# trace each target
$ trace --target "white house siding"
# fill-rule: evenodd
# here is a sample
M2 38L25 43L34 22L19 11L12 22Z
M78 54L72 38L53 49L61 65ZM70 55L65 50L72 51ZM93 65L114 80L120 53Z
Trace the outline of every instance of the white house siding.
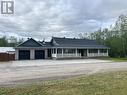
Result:
M19 50L17 49L15 49L15 60L18 60L19 58Z
M51 57L56 59L59 58L57 59L62 58L82 58L97 57L104 57L108 56L108 48L106 53L101 53L99 48L97 53L89 53L89 50L91 49L84 49L88 51L86 52L87 54L86 55L88 56L81 56L81 53L79 53L77 47L73 53L66 53L62 50L65 50L61 48L62 52L61 50L61 53L56 52L59 50L55 48L56 49L52 49L52 54L51 55L53 56ZM30 60L34 60L35 58L35 50L37 49L29 49L30 51ZM16 49L15 52L15 60L18 60L19 58L19 50L21 49ZM45 51L45 59L49 58L48 57L48 50L46 49L41 49ZM41 50L40 48L39 50Z
M46 48L45 50L45 59L49 57L48 56L47 53L48 55L48 50Z

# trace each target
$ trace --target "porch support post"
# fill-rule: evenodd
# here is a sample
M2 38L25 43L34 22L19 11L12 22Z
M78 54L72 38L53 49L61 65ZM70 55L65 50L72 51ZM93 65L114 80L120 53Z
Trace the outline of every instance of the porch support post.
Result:
M48 56L47 55L48 51L49 50L45 49L45 60Z
M56 49L56 59L57 57L57 47Z
M76 57L78 57L77 52L77 48L75 49Z
M18 60L19 58L19 50L17 48L15 51L15 60Z
M63 47L62 49L62 59L63 57Z
M109 56L108 52L108 48L107 51L107 56Z
M89 57L89 50L87 48L87 57Z
M54 54L54 47L52 50L52 54Z
M30 51L30 58L31 60L35 59L35 51L36 50L32 49Z
M98 56L100 56L100 50L98 48Z

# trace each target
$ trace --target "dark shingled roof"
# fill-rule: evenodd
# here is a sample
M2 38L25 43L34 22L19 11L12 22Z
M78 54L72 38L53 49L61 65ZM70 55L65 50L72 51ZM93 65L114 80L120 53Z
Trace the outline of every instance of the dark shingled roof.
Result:
M55 43L54 46L57 47L80 47L93 48L109 48L103 45L99 45L95 40L83 39L69 38L60 38L55 37L51 38L53 39Z
M17 46L18 47L43 47L41 48L46 47L62 47L60 48L65 47L65 48L68 47L66 48L70 47L74 48L72 47L83 48L109 48L107 47L106 46L97 44L97 42L93 40L86 39L82 39L70 38L64 38L52 37L52 38L51 42L44 42L46 41L39 42L41 41L38 42L31 38L26 41L23 43Z
M38 42L31 38L26 41L18 45L17 47L42 47L42 44Z
M51 47L51 45L52 47L51 42L46 42L42 41L41 43L41 41L37 41L31 38L26 41L17 46L18 47Z
M52 47L52 46L51 42L45 42L41 41L43 42L38 42L40 43L44 46L42 47Z

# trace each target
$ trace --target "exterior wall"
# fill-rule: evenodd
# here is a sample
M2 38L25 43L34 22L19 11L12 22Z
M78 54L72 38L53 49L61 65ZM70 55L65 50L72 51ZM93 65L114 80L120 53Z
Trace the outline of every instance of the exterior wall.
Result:
M48 51L49 50L45 49L45 59L49 58L48 57Z
M18 60L19 59L18 55L19 57L19 50L17 49L15 49L15 60Z
M11 61L15 60L15 54L11 54L4 52L6 53L0 53L0 61Z
M103 57L104 55L104 57L108 56L108 48L106 53L101 53L99 49L98 48L98 52L96 53L89 53L89 49L85 49L87 50L86 54L87 52L87 56L81 56L81 53L78 52L77 48L75 49L75 53L64 53L62 48L62 52L59 54L58 55L57 50L59 49L55 48L55 49L56 50L52 49L52 54L51 54L53 59L54 57L55 59L60 58L81 58L94 57ZM30 59L33 60L35 59L35 50L37 49L30 49ZM16 49L15 52L15 60L18 60L19 58L19 49ZM49 58L48 57L48 50L46 49L42 49L45 50L45 59ZM39 50L41 50L40 48ZM55 50L56 52L54 52Z

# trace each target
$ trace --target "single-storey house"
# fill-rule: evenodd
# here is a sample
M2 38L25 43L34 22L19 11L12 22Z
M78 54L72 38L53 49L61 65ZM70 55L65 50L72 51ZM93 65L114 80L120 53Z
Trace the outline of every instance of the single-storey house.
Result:
M42 41L37 41L31 38L30 38L26 41L20 44L16 47L15 48L15 59L18 60L25 60L42 59L51 59L68 58L82 58L97 57L108 56L108 50L109 48L103 45L97 44L97 42L93 40L85 39L68 38L63 37L65 38L52 37L51 41L49 42Z

